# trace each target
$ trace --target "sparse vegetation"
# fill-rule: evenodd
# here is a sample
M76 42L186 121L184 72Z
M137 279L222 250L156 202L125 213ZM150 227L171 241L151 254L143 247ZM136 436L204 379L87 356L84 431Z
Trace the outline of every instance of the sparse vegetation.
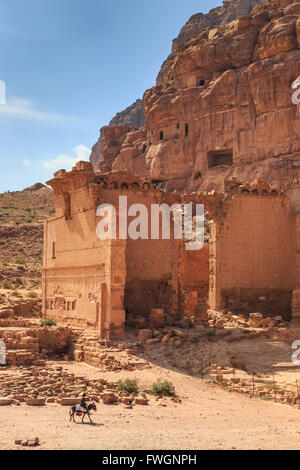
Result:
M138 393L139 391L137 380L127 378L123 380L119 380L118 383L117 390L120 391L126 391L130 393Z
M198 337L192 337L190 340L191 343L194 344L198 344L200 340L200 338Z
M175 396L175 389L172 383L171 382L158 380L157 382L153 384L151 388L148 392L149 393L156 396Z
M23 265L22 266L26 265L26 261L24 257L18 257L15 259L15 263L19 265Z
M55 319L51 318L43 318L41 321L40 325L43 326L49 326L47 327L55 326L57 324Z
M209 341L211 341L215 339L215 330L210 330L206 332L206 336Z
M27 297L30 298L34 298L34 299L39 297L37 293L33 291L31 291L27 293Z
M8 290L13 288L13 284L11 280L4 280L2 283L2 287L3 289L7 289Z
M22 295L19 291L15 290L9 295L16 297L22 297Z

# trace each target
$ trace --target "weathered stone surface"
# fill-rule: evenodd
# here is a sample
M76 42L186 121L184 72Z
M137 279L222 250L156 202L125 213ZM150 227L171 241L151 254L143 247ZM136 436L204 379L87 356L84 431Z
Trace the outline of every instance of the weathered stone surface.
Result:
M138 175L164 182L165 186L172 188L209 191L214 188L221 189L226 179L237 175L241 181L252 181L254 176L275 183L291 196L294 208L300 209L299 175L300 145L300 122L298 110L291 100L291 85L298 78L300 65L299 36L299 1L276 0L263 6L257 6L248 14L253 4L265 2L241 2L246 11L238 20L223 23L213 27L209 24L195 35L191 25L191 39L188 26L182 36L186 41L177 45L161 75L157 86L145 92L144 97L146 120L145 127L122 135L123 142L119 151L115 146L105 151L110 154L109 167L115 170L130 168ZM200 15L199 24L206 21Z
M79 398L62 398L60 402L61 405L64 406L74 406L78 404L80 404L81 399Z
M144 106L142 100L138 99L137 101L130 106L121 112L116 114L116 115L110 122L108 127L120 127L129 126L126 128L139 128L143 126L145 122ZM102 160L109 159L109 157L106 152L106 145L109 140L105 137L108 132L104 126L100 131L100 137L97 143L93 146L91 154L90 160L93 165L95 170L98 170L100 164ZM114 133L112 130L112 136Z
M112 392L107 391L102 394L102 399L104 404L113 404L117 402L118 401L118 397Z

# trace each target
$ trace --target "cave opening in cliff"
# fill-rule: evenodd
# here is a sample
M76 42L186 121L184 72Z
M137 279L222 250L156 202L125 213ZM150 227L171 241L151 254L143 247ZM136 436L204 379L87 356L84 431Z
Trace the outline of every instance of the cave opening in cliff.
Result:
M208 164L208 168L211 168L216 167L222 165L231 166L233 163L233 150L231 149L225 149L227 150L214 151L208 152L207 157Z
M189 133L189 126L186 122L185 127L185 137L187 137Z
M164 135L163 131L160 131L160 137L159 135L160 140L163 140L164 139Z
M197 86L200 86L201 87L205 85L205 80L200 78L198 78L197 81Z

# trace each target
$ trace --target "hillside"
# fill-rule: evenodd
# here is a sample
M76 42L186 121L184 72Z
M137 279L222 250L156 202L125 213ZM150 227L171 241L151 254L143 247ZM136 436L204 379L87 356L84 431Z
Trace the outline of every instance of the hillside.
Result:
M39 183L21 191L13 192L8 192L0 194L0 286L6 288L7 293L16 289L40 287L42 256L43 234L43 220L54 213L54 206L52 190Z

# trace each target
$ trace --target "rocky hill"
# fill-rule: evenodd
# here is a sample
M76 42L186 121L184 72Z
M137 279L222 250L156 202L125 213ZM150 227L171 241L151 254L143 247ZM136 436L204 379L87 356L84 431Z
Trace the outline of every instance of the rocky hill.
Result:
M0 194L0 290L3 286L7 292L11 292L40 286L42 258L43 236L43 223L44 219L54 214L54 203L52 194L52 190L40 183L38 183L22 191L12 192L7 192Z

